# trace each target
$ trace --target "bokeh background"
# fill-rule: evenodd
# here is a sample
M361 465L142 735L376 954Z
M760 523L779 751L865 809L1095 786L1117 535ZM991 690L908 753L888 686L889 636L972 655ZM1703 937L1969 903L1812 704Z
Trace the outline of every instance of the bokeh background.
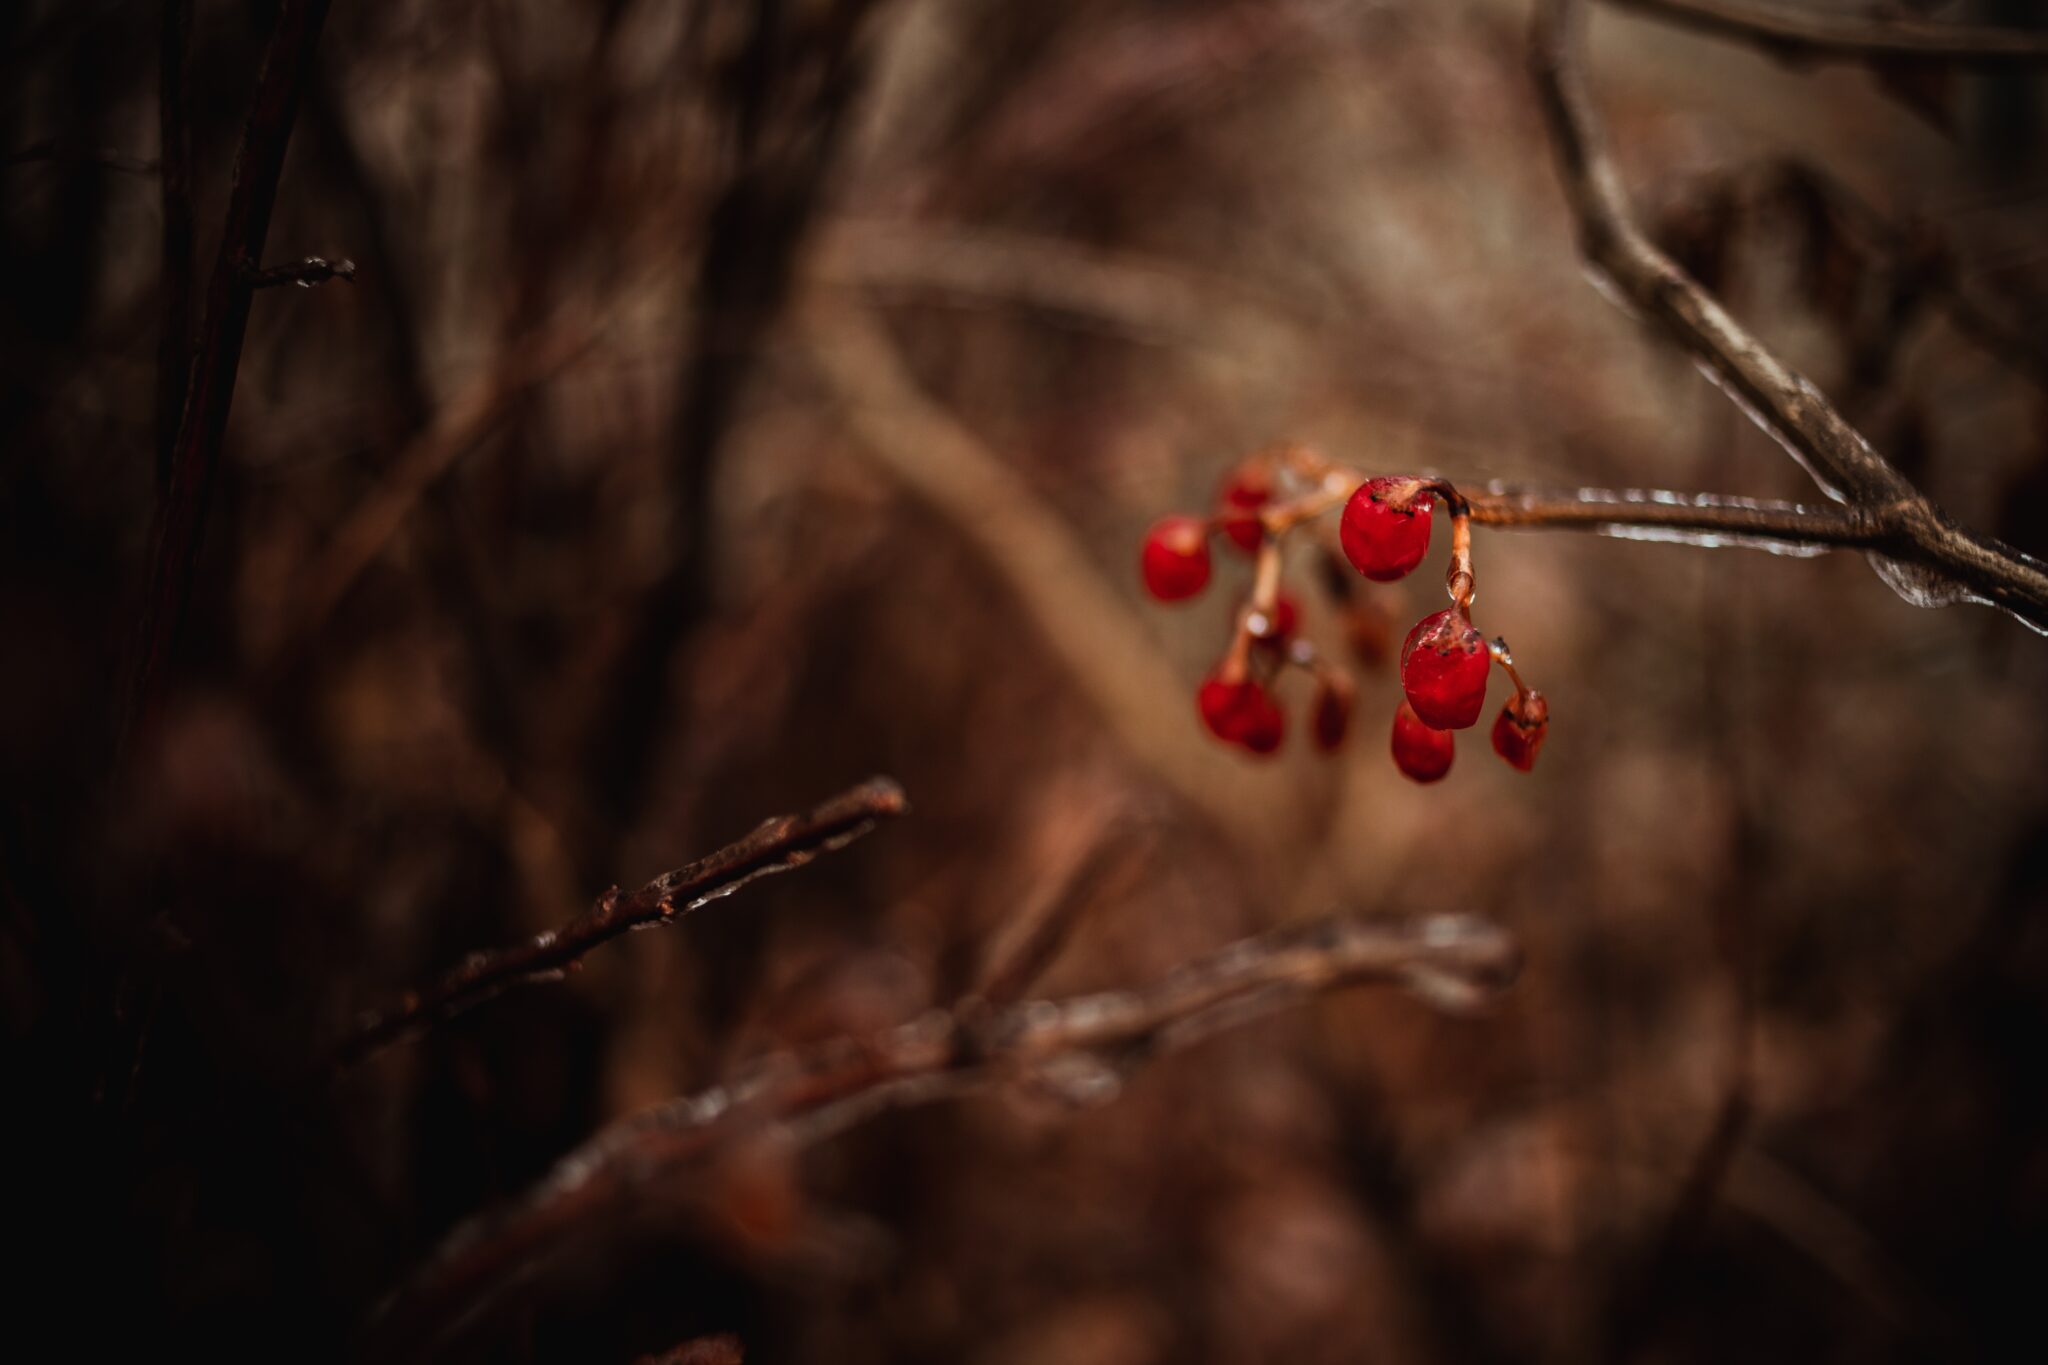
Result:
M335 6L286 165L268 254L352 258L356 281L258 295L193 607L164 720L116 765L117 681L138 605L151 505L159 286L155 5L50 0L5 9L0 136L0 175L0 1031L7 1061L9 1317L61 1313L73 1359L120 1349L317 1360L356 1354L374 1309L463 1217L516 1195L594 1128L786 1045L883 1027L960 995L1009 925L1072 901L1076 928L1036 988L1050 995L1146 980L1248 932L1318 913L1481 912L1523 939L1528 968L1497 1008L1456 1018L1395 992L1345 994L1162 1060L1085 1112L1014 1092L895 1114L804 1152L742 1152L695 1173L647 1219L600 1229L431 1345L438 1358L629 1360L711 1331L737 1332L750 1360L986 1362L2039 1359L2048 1228L2048 649L1991 611L1909 606L1862 562L1481 528L1478 612L1553 702L1550 747L1524 778L1469 741L1443 784L1408 785L1384 753L1397 682L1362 664L1359 734L1335 760L1293 742L1269 764L1213 747L1192 712L1246 570L1182 609L1142 599L1135 546L1157 515L1204 506L1238 457L1287 437L1380 472L1808 498L1813 486L1670 346L1604 302L1580 272L1523 60L1525 5L1504 0L470 0ZM2048 552L2043 123L2038 78L1808 66L1602 10L1588 68L1645 221L1955 515ZM513 939L876 772L903 782L915 812L814 865L596 953L570 982L512 993L326 1084L305 1073L358 1010L483 946ZM200 0L190 58L200 260L207 263L273 5ZM1438 604L1443 536L1422 571L1374 597L1395 631ZM1341 653L1341 626L1305 559L1294 564L1311 636ZM2028 21L2026 4L1943 7L1944 17Z

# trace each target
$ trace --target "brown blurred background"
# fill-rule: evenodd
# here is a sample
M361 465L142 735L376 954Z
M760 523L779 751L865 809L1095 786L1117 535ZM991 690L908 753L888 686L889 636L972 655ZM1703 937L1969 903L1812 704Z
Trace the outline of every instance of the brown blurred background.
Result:
M159 266L156 6L52 0L5 10L0 130L0 175L0 1025L6 1062L11 1318L64 1308L66 1359L126 1350L307 1360L350 1356L373 1309L462 1217L517 1193L592 1129L780 1046L889 1025L959 994L1007 924L1064 894L1086 899L1044 993L1138 982L1255 929L1325 911L1486 913L1522 937L1529 967L1498 1009L1455 1019L1399 994L1347 994L1164 1060L1085 1113L1006 1093L890 1116L801 1154L728 1161L639 1227L601 1230L435 1346L446 1358L620 1360L733 1330L753 1360L987 1362L2041 1359L2035 1291L2048 1255L2048 650L1991 611L1911 607L1852 555L1804 558L1481 528L1479 614L1551 699L1555 733L1528 779L1468 743L1442 785L1407 785L1384 754L1392 675L1364 672L1358 737L1333 761L1300 743L1263 765L1207 742L1190 697L1224 640L1238 579L1186 609L1141 598L1135 546L1155 516L1203 506L1237 457L1286 436L1376 471L1815 498L1804 473L1661 340L1606 304L1581 275L1523 61L1524 5L1513 0L480 0L334 6L282 179L268 258L350 257L356 281L258 294L191 611L163 720L116 766L117 679L139 600L151 505ZM1742 47L1600 11L1588 69L1640 207L1661 238L1961 520L2048 552L2043 116L2038 78L1789 66ZM916 810L838 855L595 954L577 977L485 1005L327 1085L305 1068L366 1004L875 772L900 778ZM200 263L208 263L273 4L200 0L190 76ZM1436 605L1444 537L1421 573L1379 593L1397 628ZM1336 649L1330 605L1302 567L1309 633ZM1998 347L1956 324L1958 297L1997 323ZM2024 21L1988 2L1941 15Z

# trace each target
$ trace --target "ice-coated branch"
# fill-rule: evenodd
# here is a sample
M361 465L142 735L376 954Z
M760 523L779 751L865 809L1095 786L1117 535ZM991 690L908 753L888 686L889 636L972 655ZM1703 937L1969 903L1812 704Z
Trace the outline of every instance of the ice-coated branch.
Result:
M518 1201L457 1228L434 1257L387 1305L376 1332L384 1359L431 1355L441 1339L545 1263L570 1237L625 1218L644 1197L686 1178L694 1164L730 1138L773 1128L800 1142L818 1140L890 1109L931 1102L1006 1081L1028 1081L1076 1103L1113 1097L1123 1073L1150 1057L1327 992L1360 984L1404 984L1440 1004L1477 1004L1510 984L1520 968L1520 949L1507 932L1483 918L1441 915L1410 919L1333 918L1271 931L1185 964L1149 986L1001 1007L973 999L866 1038L842 1038L760 1060L723 1085L612 1124L570 1153Z
M728 895L755 878L801 867L823 852L839 849L871 830L878 821L903 814L910 808L903 790L894 780L879 776L837 795L807 813L770 818L740 840L679 869L662 874L628 895L613 886L576 919L512 947L477 953L428 986L404 993L386 1006L363 1016L337 1050L336 1064L344 1067L407 1035L519 985L557 979L576 967L587 952L630 931L671 923L712 900Z
M1532 28L1531 65L1552 134L1561 176L1587 264L1625 300L1691 351L1728 395L1794 454L1825 492L1879 523L1888 532L1887 547L1872 559L1883 578L1910 600L1931 604L1974 598L2002 607L2037 629L2048 630L2048 570L2029 556L1954 523L1875 450L1810 381L1780 360L1645 235L1634 218L1579 68L1579 43L1584 14L1583 0L1537 0Z

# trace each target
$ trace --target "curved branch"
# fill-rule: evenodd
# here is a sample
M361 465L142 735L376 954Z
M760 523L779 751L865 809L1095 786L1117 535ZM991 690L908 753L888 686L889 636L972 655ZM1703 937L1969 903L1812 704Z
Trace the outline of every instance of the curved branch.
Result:
M2048 570L2032 558L1954 523L1878 453L1809 380L1783 363L1643 234L1635 220L1577 66L1577 29L1583 19L1582 0L1538 0L1532 27L1531 61L1585 260L1622 298L1660 325L1698 358L1729 395L1794 454L1825 491L1893 527L1897 541L1873 562L1887 582L1911 600L1934 602L1973 598L2000 606L2036 628L2048 631ZM1925 570L1940 579L1939 590L1917 579L1912 570Z
M1753 43L1770 49L1823 57L1927 60L1972 64L2030 63L2048 61L2048 33L1998 27L1956 25L1904 15L1862 14L1795 9L1757 0L1606 0L1612 5L1715 36Z
M558 979L577 966L587 952L630 931L667 924L759 877L803 866L824 851L837 850L868 832L881 819L905 814L909 803L899 784L888 778L875 778L836 796L806 814L770 818L740 840L682 868L661 875L627 896L614 886L574 920L513 947L474 954L434 984L404 994L385 1007L364 1015L337 1051L335 1066L347 1066L400 1039L518 985Z
M1520 968L1520 948L1498 925L1471 917L1446 915L1407 920L1334 919L1276 930L1183 965L1153 986L996 1008L972 1000L865 1039L844 1038L762 1060L725 1084L615 1123L561 1159L547 1176L513 1205L457 1228L426 1267L387 1304L377 1329L380 1359L429 1355L443 1338L541 1266L573 1233L623 1219L638 1202L686 1174L724 1141L775 1128L798 1142L820 1139L888 1110L952 1097L1009 1079L1034 1079L1076 1104L1114 1097L1123 1072L1146 1059L1324 992L1366 983L1409 985L1445 1003L1476 1003L1510 984Z

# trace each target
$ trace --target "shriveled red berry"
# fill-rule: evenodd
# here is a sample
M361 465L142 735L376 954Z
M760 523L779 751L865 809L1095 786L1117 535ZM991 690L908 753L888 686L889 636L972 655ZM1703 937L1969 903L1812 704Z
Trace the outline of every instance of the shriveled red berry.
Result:
M1363 577L1380 582L1397 580L1412 571L1427 553L1430 537L1434 498L1427 492L1418 492L1402 506L1389 500L1391 494L1412 486L1413 480L1381 477L1371 479L1354 491L1344 509L1340 524L1340 541L1347 558Z
M1239 466L1228 476L1218 494L1218 516L1224 533L1232 543L1247 554L1256 553L1263 536L1263 527L1258 514L1272 498L1274 490L1270 472L1260 464Z
M1391 752L1397 767L1406 776L1419 783L1432 783L1442 778L1450 769L1454 756L1454 738L1452 732L1428 727L1405 700L1396 710L1391 735Z
M1144 541L1141 554L1141 571L1146 588L1156 598L1165 602L1181 601L1199 594L1207 585L1211 576L1211 561L1204 523L1195 517L1174 515L1162 519L1151 528Z
M1319 749L1327 753L1334 753L1340 749L1348 735L1353 709L1355 692L1347 677L1334 674L1318 680L1311 717L1313 739Z
M1207 728L1219 739L1241 745L1256 754L1265 755L1277 751L1284 736L1284 717L1277 703L1265 687L1251 677L1232 683L1212 675L1200 687L1197 695L1198 709Z
M1497 718L1491 733L1493 749L1513 767L1524 772L1531 771L1546 736L1549 716L1547 701L1534 690L1510 698Z
M1424 617L1410 632L1402 648L1400 674L1404 692L1419 719L1434 729L1446 730L1472 727L1482 711L1490 664L1486 640L1464 615L1450 608Z
M1300 617L1299 605L1290 594L1283 592L1277 596L1273 611L1263 615L1264 630L1259 631L1255 622L1255 639L1258 644L1276 649L1284 649L1294 636L1298 628Z

